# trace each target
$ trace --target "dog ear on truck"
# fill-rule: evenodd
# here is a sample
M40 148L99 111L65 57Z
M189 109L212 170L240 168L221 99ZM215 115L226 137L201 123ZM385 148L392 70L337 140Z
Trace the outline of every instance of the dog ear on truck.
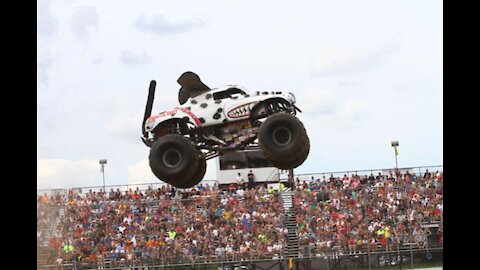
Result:
M201 81L199 76L193 72L187 71L182 74L177 81L182 87L180 88L178 98L180 105L183 105L190 97L194 97L209 91L212 90Z

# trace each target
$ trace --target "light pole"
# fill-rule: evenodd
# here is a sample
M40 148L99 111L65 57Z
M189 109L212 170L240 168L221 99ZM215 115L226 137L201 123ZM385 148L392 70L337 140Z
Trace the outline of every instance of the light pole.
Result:
M397 147L399 146L399 142L397 141L393 141L392 140L391 145L394 149L395 155L395 169L398 169L398 160L397 162L398 151Z
M104 195L106 193L105 188L105 178L104 167L106 163L107 165L107 159L101 159L100 158L99 163L101 166L101 171L103 175L103 191Z

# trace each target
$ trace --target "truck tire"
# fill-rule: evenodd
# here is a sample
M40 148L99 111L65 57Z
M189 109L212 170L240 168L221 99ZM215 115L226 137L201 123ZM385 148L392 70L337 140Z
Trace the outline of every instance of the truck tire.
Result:
M197 156L198 152L197 148L186 138L177 134L168 134L158 139L152 146L149 155L149 163L152 171L157 178L174 186L178 183L182 183L185 179L191 179L195 174L198 168L199 160Z
M303 149L301 149L296 157L291 160L286 162L282 161L269 160L273 163L273 165L276 167L283 170L287 170L295 168L301 165L305 161L308 156L310 148L309 140L307 140L307 143Z
M279 166L283 169L290 169L299 166L305 160L308 155L310 147L309 139L304 126L299 119L292 115L287 113L278 113L268 117L261 125L258 131L259 144L266 158L274 164Z
M198 166L196 171L194 175L190 178L179 179L178 181L174 181L175 183L171 184L179 188L191 188L195 186L202 181L204 176L206 172L206 166L207 166L205 158L203 154L198 150L197 151L199 152L197 158L198 156Z

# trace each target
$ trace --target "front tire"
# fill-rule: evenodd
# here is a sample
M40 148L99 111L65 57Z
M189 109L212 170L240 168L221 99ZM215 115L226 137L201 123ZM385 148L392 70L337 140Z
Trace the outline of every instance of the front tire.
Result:
M283 170L287 170L295 168L301 165L305 161L308 156L310 148L309 140L307 140L307 143L303 149L299 150L298 155L290 160L283 162L285 161L275 161L271 160L274 166L278 168Z
M292 115L287 113L277 113L267 118L261 125L258 131L259 144L266 158L276 166L282 169L291 169L297 167L302 164L309 154L310 145L308 137L304 126L299 119Z

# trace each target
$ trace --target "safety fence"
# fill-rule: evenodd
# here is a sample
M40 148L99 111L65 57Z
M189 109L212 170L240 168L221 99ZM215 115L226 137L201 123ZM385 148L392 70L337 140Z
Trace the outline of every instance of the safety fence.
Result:
M268 269L276 269L280 270L289 269L307 270L364 269L374 269L378 268L385 269L414 269L421 266L430 265L442 266L443 262L443 244L427 248L419 248L412 245L399 245L397 249L387 250L363 250L353 253L343 253L333 249L320 253L300 254L290 257L283 255L269 253L261 254L250 254L246 256L223 256L206 258L202 256L193 257L189 256L164 257L154 258L147 260L127 260L113 261L107 256L102 256L91 262L78 262L74 260L63 263L39 266L37 269L47 270L54 269L70 270L77 269L88 269L137 270L168 269L220 269L224 270L255 269L261 270Z

